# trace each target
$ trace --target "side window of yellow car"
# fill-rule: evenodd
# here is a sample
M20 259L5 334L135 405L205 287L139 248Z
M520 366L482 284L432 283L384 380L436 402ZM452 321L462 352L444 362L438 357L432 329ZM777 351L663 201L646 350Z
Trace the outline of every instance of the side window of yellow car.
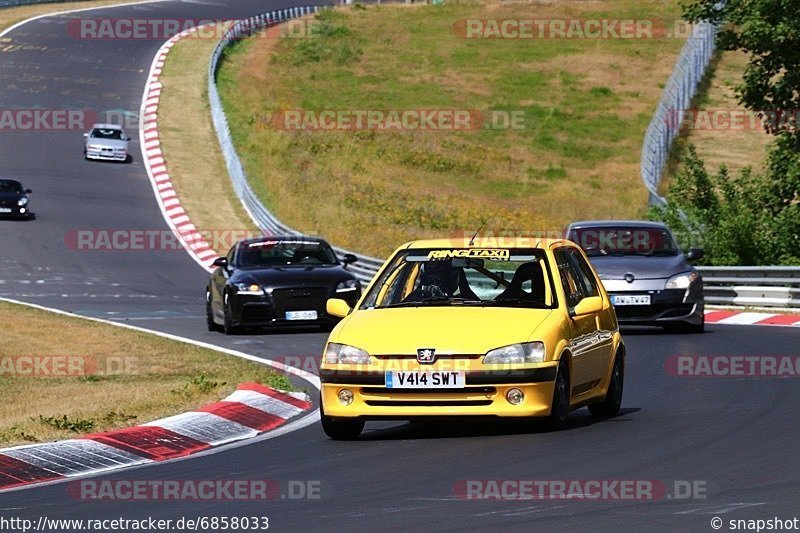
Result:
M574 271L574 267L570 259L570 249L565 247L554 251L559 274L566 298L568 307L573 309L583 298L583 294L576 278L576 274Z
M575 268L573 269L576 275L578 281L582 287L583 297L590 297L599 296L600 293L595 276L590 266L580 252L574 248L569 248L569 254L570 260Z

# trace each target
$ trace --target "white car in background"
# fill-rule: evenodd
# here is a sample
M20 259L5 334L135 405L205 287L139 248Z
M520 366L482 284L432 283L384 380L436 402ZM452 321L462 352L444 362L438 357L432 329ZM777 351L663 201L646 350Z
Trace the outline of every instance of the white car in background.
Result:
M84 133L85 140L84 153L85 159L89 159L115 161L122 161L124 162L128 160L128 149L130 138L120 126L111 124L94 124L89 132Z

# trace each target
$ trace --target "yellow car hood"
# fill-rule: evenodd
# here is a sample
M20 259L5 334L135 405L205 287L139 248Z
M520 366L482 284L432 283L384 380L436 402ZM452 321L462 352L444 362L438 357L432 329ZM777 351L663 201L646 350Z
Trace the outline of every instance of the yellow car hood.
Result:
M330 340L362 348L372 355L415 355L418 348L434 348L438 354L482 354L492 349L529 340L534 331L552 311L547 309L493 308L452 306L448 307L429 307L358 310L347 317L336 329Z

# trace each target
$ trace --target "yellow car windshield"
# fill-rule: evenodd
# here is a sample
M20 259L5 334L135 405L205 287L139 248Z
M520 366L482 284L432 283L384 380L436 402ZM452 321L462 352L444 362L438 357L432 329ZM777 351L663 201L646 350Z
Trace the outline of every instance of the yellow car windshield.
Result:
M415 249L401 251L392 259L371 288L362 305L361 309L415 306L442 306L455 305L542 308L553 308L555 305L549 268L543 251L539 249L518 250L498 249Z

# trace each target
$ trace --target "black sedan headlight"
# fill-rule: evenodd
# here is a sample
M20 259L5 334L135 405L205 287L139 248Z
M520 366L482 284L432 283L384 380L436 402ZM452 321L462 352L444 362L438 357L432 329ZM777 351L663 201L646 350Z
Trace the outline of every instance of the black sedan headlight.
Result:
M350 279L339 283L336 288L336 293L347 293L357 291L360 287L358 281L354 279Z
M254 283L238 282L233 284L237 290L237 294L242 295L250 295L263 296L265 293L263 289L260 285Z

